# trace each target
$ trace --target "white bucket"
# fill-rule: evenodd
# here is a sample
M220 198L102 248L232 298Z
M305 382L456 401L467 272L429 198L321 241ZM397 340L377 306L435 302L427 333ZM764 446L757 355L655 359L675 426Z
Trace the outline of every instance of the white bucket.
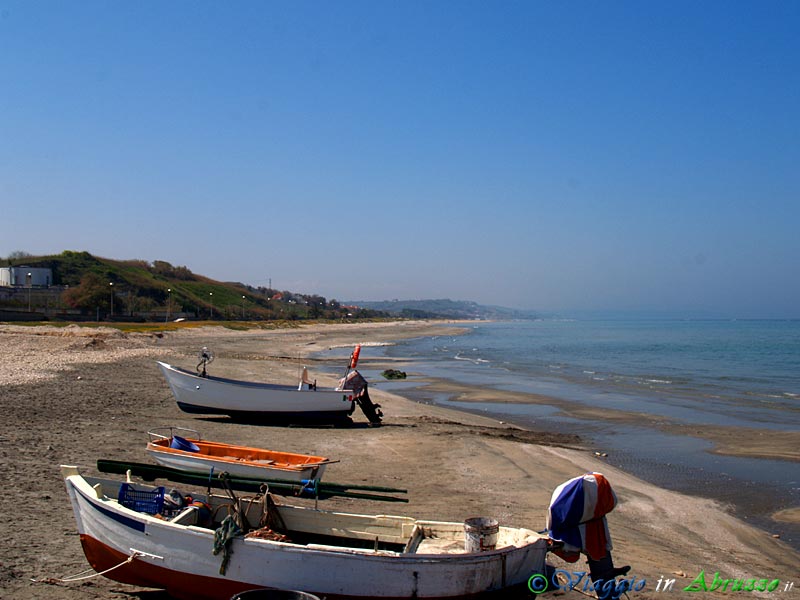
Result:
M468 553L473 553L492 550L496 547L499 529L499 524L497 520L489 517L476 517L465 520L464 524L465 532L465 551Z

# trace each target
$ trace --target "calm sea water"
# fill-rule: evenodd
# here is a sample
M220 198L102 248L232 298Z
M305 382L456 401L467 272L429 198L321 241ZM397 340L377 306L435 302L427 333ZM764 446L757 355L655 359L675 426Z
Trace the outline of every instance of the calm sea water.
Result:
M476 387L546 395L597 408L616 409L658 415L679 423L759 428L764 430L800 431L800 321L674 321L630 320L598 321L546 320L473 324L467 335L439 336L410 340L367 352L407 361L403 369L427 377L460 381ZM524 425L578 433L592 446L609 454L607 461L663 487L710 497L729 503L738 515L770 531L780 531L783 539L800 548L800 528L771 521L767 515L776 510L800 505L800 464L795 462L722 456L707 452L712 445L701 438L668 434L643 424L620 427L601 420L588 421L565 416L558 407L538 404L459 403L444 395L431 394L415 381L387 384L377 373L364 373L379 387L417 399L487 414Z

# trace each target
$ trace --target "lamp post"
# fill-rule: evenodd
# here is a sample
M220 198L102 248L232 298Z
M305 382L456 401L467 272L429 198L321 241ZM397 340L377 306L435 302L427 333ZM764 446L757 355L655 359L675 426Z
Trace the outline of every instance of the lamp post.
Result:
M244 306L245 296L243 294L242 299L242 319L243 321L245 317Z
M28 289L28 312L31 312L31 299L32 277L32 273L28 272L26 276L26 281Z
M165 318L165 324L169 319L169 318L171 310L171 288L168 288L167 293L168 291L168 307L167 314Z
M110 290L110 316L113 317L113 300L114 296L113 287L113 282L109 282Z
M209 320L213 319L213 292L211 292L209 293L210 299L210 315Z

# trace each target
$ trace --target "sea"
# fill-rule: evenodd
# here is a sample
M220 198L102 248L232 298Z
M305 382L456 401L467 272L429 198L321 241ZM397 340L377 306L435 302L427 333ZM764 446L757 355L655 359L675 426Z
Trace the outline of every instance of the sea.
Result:
M756 429L768 436L771 432L800 431L800 320L651 320L643 319L587 320L553 319L523 321L461 323L453 327L468 329L467 334L424 337L366 349L361 353L397 361L409 375L406 381L391 382L361 369L372 385L412 399L481 414L526 427L578 434L588 448L608 463L664 488L714 499L726 504L733 514L800 549L800 525L772 520L770 516L777 510L800 507L800 462L711 454L712 443L699 436L671 433L653 423L668 422L691 425L690 432L710 426ZM431 392L425 382L432 380L454 381L477 388L522 393L523 402L461 402L447 394ZM603 411L624 411L651 416L623 424L602 419ZM575 418L563 407L584 406L599 410L599 418ZM541 396L560 400L548 404Z

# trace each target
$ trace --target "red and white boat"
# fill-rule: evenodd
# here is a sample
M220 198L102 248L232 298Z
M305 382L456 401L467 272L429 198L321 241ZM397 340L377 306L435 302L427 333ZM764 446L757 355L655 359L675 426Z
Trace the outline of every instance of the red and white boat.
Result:
M193 495L195 502L174 516L139 512L151 503L139 499L140 505L129 503L129 484L80 476L77 466L61 466L83 549L92 569L117 582L166 590L174 598L200 600L227 600L235 594L251 589L301 590L330 600L423 598L428 599L476 598L486 593L500 593L511 588L524 589L532 575L544 572L548 538L528 529L496 526L496 544L477 550L465 543L465 523L449 523L398 516L374 516L334 512L268 502L269 496L241 497ZM230 515L241 514L243 532L229 537L229 546L220 552L215 547L215 532L230 532ZM281 524L275 531L258 527L271 519ZM163 496L164 487L156 489Z
M267 480L286 480L300 483L303 480L320 480L327 465L338 461L318 456L262 449L203 440L197 431L178 427L155 428L148 432L150 439L146 449L152 458L161 465L188 472L204 474L228 472L231 476ZM175 431L186 432L194 435L190 437L176 436ZM164 436L159 431L170 434Z

